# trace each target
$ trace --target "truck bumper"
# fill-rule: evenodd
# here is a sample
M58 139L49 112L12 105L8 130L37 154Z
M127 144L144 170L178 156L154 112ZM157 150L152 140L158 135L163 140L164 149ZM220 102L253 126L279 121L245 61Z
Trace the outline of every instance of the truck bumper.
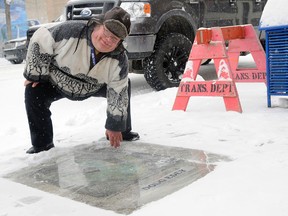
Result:
M128 54L128 58L131 59L141 59L150 56L154 49L155 39L156 41L156 35L130 35L125 39L124 43L126 50L127 48Z
M26 47L24 46L23 48L19 49L14 49L4 50L4 58L10 61L13 60L25 60L27 51Z

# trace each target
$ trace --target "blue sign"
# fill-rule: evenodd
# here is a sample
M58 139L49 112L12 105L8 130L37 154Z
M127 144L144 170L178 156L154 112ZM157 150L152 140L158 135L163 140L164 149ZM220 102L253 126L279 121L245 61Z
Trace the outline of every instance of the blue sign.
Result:
M13 39L26 36L26 32L28 28L26 11L25 6L25 0L11 0L10 7L11 26L12 38ZM6 41L8 40L7 31L6 21L5 8L5 4L4 0L0 0L0 33L1 31L0 37L0 41Z

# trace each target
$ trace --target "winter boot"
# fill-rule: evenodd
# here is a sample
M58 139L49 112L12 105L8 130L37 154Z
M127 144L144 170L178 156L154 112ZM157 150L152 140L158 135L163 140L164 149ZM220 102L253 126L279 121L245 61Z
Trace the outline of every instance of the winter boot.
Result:
M140 137L138 133L136 132L128 131L130 132L122 132L122 137L124 141L135 141L140 139Z
M33 154L38 153L42 151L47 151L52 148L55 147L53 143L51 143L47 145L42 147L36 147L34 146L27 150L26 153L29 154Z

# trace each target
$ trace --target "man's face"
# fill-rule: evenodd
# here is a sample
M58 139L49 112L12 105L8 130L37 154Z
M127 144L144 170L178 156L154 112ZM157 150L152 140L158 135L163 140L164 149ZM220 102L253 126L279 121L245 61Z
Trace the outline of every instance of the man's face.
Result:
M118 45L120 43L121 39L116 36L112 33L103 25L99 25L95 27L91 35L91 37L92 43L95 49L100 52L105 53L113 51Z

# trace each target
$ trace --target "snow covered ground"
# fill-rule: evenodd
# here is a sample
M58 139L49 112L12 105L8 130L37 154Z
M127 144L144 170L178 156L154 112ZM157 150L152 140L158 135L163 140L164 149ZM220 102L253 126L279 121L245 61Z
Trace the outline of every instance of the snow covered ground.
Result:
M287 128L288 116L288 104L285 98L277 97L272 98L272 108L267 108L266 86L262 83L238 83L237 87L243 111L242 115L234 111L226 112L222 97L191 97L187 111L171 111L176 96L177 88L173 88L158 92L153 91L146 83L142 75L130 74L132 85L132 108L133 130L139 132L143 142L203 150L228 156L232 158L232 162L221 162L213 172L184 188L155 202L148 204L130 215L135 216L160 215L170 216L175 215L188 216L232 216L254 215L269 216L288 216L288 137ZM0 216L67 216L91 215L113 216L118 214L31 188L2 178L6 174L32 164L36 164L52 156L53 150L33 155L28 155L24 153L30 146L30 140L24 105L24 79L22 75L24 64L14 66L4 59L0 59L0 90L1 94L0 113ZM52 107L56 148L65 148L96 141L104 136L104 129L106 102L103 98L92 98L82 102L74 102L64 99L54 103ZM240 59L241 65L251 64L251 55ZM210 70L214 65L210 63L205 69Z

